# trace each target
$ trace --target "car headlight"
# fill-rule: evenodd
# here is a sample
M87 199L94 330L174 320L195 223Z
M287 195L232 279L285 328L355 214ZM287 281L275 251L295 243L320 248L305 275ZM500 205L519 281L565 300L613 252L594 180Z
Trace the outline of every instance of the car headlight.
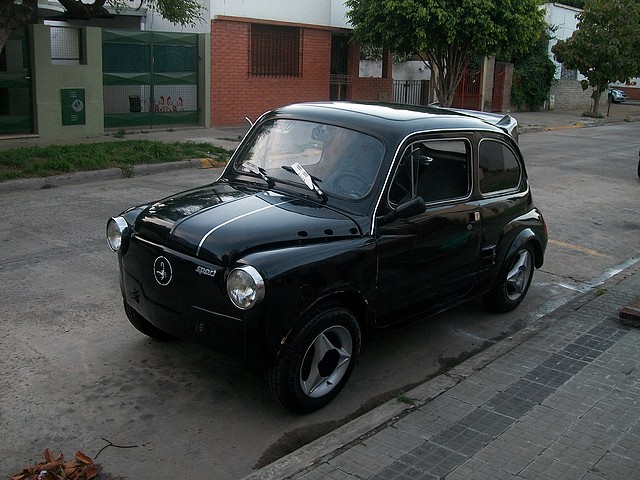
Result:
M109 247L112 251L117 252L125 245L129 234L129 227L126 221L123 217L113 217L107 222L106 234Z
M230 299L236 307L245 310L252 308L264 298L265 290L265 286L263 278L254 267L246 265L233 269L229 274L227 278L227 292Z

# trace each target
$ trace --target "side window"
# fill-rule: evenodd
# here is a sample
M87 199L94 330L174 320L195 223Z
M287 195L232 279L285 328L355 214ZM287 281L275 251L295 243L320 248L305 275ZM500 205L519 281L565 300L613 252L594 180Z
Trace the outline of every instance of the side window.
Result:
M393 207L420 195L427 202L433 202L466 197L470 192L470 147L468 142L463 139L421 141L410 144L404 151L391 186L389 196L389 202Z
M484 194L513 189L517 188L520 182L521 172L521 167L513 151L506 145L500 142L492 140L483 140L480 144L479 148L480 186L480 191Z

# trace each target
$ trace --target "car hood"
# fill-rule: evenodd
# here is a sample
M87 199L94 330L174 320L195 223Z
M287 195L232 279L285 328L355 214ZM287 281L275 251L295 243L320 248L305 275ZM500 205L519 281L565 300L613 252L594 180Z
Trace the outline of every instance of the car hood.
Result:
M319 203L307 199L268 190L257 190L250 187L225 183L215 183L211 185L191 190L164 199L144 209L136 218L134 229L141 236L176 250L218 264L228 264L248 250L264 248L277 243L304 243L356 236L361 233L357 223L346 215Z

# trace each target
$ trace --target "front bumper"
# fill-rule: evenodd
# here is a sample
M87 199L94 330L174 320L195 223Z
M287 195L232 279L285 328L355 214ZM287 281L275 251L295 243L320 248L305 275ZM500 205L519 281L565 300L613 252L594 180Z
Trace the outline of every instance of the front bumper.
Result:
M120 271L121 291L124 301L160 330L180 338L212 348L243 360L248 360L248 351L255 352L255 348L247 347L248 328L252 323L249 315L232 306L224 291L224 268L195 259L134 236L125 254L120 257ZM163 276L157 274L159 257L163 263Z

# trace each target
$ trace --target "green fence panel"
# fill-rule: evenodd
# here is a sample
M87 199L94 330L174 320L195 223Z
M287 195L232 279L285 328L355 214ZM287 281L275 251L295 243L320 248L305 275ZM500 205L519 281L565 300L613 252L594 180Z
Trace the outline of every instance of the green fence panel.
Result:
M155 72L197 72L198 68L198 50L197 46L156 45L154 45L154 63L153 67Z
M160 125L187 124L197 124L199 120L199 111L187 111L183 112L159 113L154 113L154 118L155 124Z
M111 114L106 114L104 117L104 124L105 128L127 127L146 126L151 126L153 122L153 112L147 112L145 113L133 113Z
M0 87L13 88L28 88L31 83L27 72L0 72Z
M146 72L142 73L103 73L103 85L142 85L151 84L152 80L152 76L151 72Z
M152 39L152 32L150 31L117 30L103 29L102 34L103 43L145 44L150 44Z
M30 59L30 47L26 28L20 28L13 31L0 52L0 134L7 133L33 133L32 97L31 86Z
M184 72L163 72L162 74L156 73L153 77L153 83L157 85L173 85L171 84L180 85L193 85L197 84L198 80L198 73L196 72L182 73Z
M120 72L126 73L133 72L149 72L152 67L152 58L151 45L111 43L103 43L103 72L107 72L111 73Z
M199 57L199 35L173 32L139 32L116 30L103 30L103 77L105 112L105 124L106 128L182 124L199 124L200 114L198 107Z
M190 34L175 32L153 32L153 40L154 44L159 45L163 44L180 45L189 45L198 46L198 34Z
M33 129L31 115L0 115L0 133L30 133Z

